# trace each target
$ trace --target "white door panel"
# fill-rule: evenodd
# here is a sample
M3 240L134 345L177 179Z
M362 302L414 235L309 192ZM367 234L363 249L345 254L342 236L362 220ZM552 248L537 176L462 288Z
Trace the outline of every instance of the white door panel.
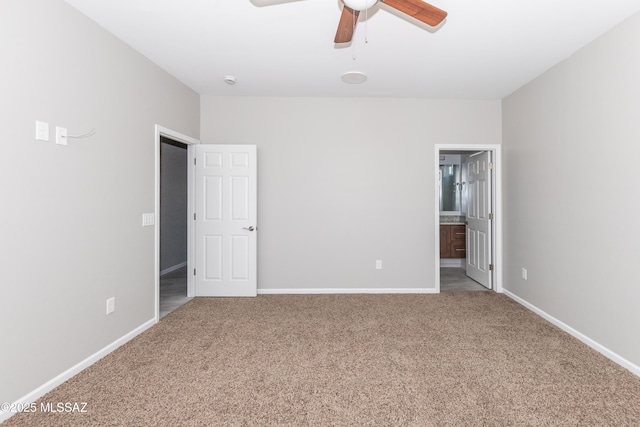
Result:
M214 145L200 144L196 149L196 267L195 296L255 296L257 292L257 169L256 147L251 145Z
M491 222L490 218L491 196L491 152L483 152L469 158L464 165L467 177L468 202L466 215L467 225L467 256L466 275L488 288L492 288L492 279L490 267L491 241Z

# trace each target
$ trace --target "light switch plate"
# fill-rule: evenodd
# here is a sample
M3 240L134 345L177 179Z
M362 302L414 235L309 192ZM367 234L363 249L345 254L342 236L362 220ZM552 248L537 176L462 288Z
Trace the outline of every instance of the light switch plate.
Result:
M142 218L142 226L151 226L155 224L155 214L153 213L143 213Z
M49 124L46 122L36 121L36 140L47 141L49 141Z
M56 144L61 145L67 145L67 129L65 128L60 127L56 127Z
M107 315L113 313L115 310L115 297L110 297L112 298L107 299L106 304L106 313Z

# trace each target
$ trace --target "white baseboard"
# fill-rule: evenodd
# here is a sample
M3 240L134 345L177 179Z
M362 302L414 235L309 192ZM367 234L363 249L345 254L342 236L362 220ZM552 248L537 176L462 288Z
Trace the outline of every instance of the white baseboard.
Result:
M105 356L132 339L152 326L157 322L155 318L148 321L100 350L47 382L26 395L19 399L10 406L15 407L24 407L30 403L34 402L53 389L93 364ZM0 423L11 417L15 413L7 411L0 411Z
M578 331L535 306L507 290L503 290L504 294L548 321L600 353L614 362L628 370L634 374L640 377L640 367L602 345Z
M172 266L160 271L159 274L161 276L165 275L172 272L184 267L187 266L187 261L182 262L182 263Z
M151 319L127 334L65 371L16 401L11 405L20 407L37 400L45 394L91 365L155 324L157 320ZM503 290L505 295L532 311L616 363L640 377L640 366L636 365L540 309L507 290ZM426 294L437 293L436 288L326 288L292 289L258 289L258 294ZM0 412L0 423L12 416L12 412Z
M440 267L441 267L449 268L447 267L465 268L466 266L466 259L440 259Z
M282 289L258 289L257 294L433 294L439 292L434 288L311 288L307 289L297 288L286 288Z

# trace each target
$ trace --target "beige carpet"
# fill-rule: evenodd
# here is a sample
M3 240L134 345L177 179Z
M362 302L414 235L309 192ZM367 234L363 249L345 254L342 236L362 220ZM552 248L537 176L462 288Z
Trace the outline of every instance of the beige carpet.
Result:
M6 421L2 426L104 426L307 425L382 426L505 425L640 426L640 379L504 296L490 292L455 292L436 295L337 295L265 296L243 299L196 298L170 314L152 328L43 397L40 402L87 402L87 413L63 414L40 413L19 414Z

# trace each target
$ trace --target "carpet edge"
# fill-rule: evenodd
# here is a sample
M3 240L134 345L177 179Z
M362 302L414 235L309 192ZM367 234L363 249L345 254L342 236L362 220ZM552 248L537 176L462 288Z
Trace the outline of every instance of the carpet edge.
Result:
M14 402L9 406L14 407L25 407L29 404L36 401L47 393L84 370L126 343L153 326L157 323L155 317L137 327L73 366L59 374ZM0 423L1 423L13 416L16 412L4 411L0 411Z
M505 289L502 291L505 295L559 328L588 346L615 363L626 369L640 378L640 367L622 356L558 319L524 299Z

